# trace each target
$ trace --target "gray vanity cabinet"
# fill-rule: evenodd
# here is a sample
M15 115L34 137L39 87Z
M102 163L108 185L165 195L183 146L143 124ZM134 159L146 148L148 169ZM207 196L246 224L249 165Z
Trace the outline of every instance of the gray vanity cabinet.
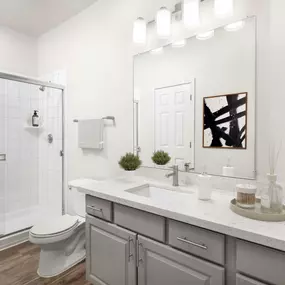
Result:
M236 281L236 285L267 285L264 283L262 283L258 281L252 279L239 274L237 274Z
M87 198L86 235L86 271L87 279L94 285L234 285L285 285L285 272L284 267L285 253L277 250L235 238L227 237L222 234L203 229L140 210L99 199L95 198Z
M138 254L138 285L156 285L161 284L165 285L182 284L209 285L224 285L224 270L223 268L187 254L181 252L170 247L140 236L139 235L137 248Z
M86 271L87 279L95 285L136 285L136 234L111 224L87 215L86 220L86 232L87 236L86 249L87 254L86 261Z

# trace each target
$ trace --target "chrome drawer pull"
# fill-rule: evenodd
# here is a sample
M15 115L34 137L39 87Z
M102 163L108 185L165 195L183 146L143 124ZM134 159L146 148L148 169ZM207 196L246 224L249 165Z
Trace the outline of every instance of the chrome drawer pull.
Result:
M87 208L93 210L93 211L102 212L102 209L97 208L94 206L87 206Z
M202 244L200 244L193 242L190 241L185 238L183 238L177 237L177 240L191 245L201 248L205 250L209 249L208 248L206 245Z

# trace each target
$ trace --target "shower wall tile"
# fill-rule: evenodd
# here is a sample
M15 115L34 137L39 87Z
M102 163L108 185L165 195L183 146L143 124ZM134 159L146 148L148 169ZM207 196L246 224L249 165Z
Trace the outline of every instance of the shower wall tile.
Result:
M12 212L24 210L29 210L30 208L39 204L39 169L39 146L37 130L29 130L25 128L28 118L31 118L32 114L32 107L38 106L37 97L38 99L38 87L27 84L9 81L6 81L6 88L1 87L6 91L7 104L6 105L7 110L6 115L6 122L4 125L6 129L5 139L7 146L7 173L6 177L7 183L7 187L5 192L6 210L8 217Z

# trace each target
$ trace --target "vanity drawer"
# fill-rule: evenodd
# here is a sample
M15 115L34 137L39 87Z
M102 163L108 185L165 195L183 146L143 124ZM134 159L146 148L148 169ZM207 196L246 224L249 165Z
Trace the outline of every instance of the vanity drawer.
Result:
M87 195L86 196L86 212L91 215L94 216L101 218L107 221L112 221L112 202L101 199L93 196Z
M285 285L285 253L280 251L279 251L255 244L241 240L237 240L237 261L236 263L237 271L244 273L248 275L272 284L279 285Z
M118 204L114 204L114 223L121 226L143 235L154 239L158 241L165 242L165 218L163 217L146 212Z
M224 265L225 263L225 236L221 234L186 224L172 220L169 220L169 245L182 250L211 261Z

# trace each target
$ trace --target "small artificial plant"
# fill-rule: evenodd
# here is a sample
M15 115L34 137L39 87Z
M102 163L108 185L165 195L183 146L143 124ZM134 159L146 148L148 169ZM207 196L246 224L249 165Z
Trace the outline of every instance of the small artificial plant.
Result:
M156 151L155 151L152 157L152 160L155 164L160 165L166 165L171 159L171 158L167 152L160 150Z
M132 153L127 153L123 156L122 156L119 162L119 165L126 171L133 171L139 168L140 167L142 162L141 161L139 157L140 156L135 155Z

